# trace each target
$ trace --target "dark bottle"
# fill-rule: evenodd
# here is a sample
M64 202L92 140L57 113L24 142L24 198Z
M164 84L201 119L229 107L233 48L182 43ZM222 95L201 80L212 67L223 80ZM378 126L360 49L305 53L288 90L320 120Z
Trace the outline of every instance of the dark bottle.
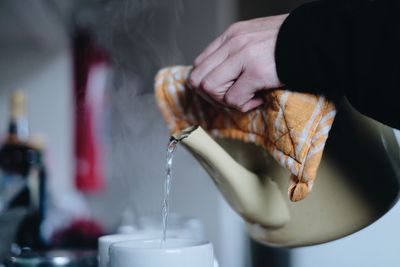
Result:
M44 248L44 243L40 231L40 226L44 219L46 174L41 149L33 144L29 141L29 128L28 121L25 114L25 95L21 92L17 91L12 94L10 101L10 117L8 133L0 149L0 192L7 192L7 194L3 194L2 209L7 210L15 208L25 208L27 211L27 215L19 225L16 237L16 243L22 247L27 246L33 248ZM5 199L4 195L8 196Z

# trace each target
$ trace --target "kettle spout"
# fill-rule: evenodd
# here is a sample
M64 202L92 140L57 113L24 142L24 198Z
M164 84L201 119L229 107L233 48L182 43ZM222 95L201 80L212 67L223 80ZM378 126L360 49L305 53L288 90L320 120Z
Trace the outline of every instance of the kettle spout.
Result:
M201 126L195 125L186 128L180 132L171 136L171 140L175 140L179 142L188 137L194 131L199 127Z
M284 197L275 182L268 178L261 180L258 176L241 165L236 161L216 142L199 126L192 126L173 136L172 138L181 141L207 171L225 198L234 210L236 210L244 219L250 223L258 224L265 228L274 229L282 227L289 221L290 215L288 207Z

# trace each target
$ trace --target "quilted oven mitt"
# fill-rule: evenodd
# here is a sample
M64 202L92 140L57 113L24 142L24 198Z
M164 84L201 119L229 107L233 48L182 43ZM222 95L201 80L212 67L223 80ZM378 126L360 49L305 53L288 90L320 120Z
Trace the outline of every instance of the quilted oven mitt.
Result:
M256 144L267 150L279 164L288 169L292 173L288 189L288 195L292 201L299 201L306 197L310 192L317 174L317 170L320 163L325 144L336 113L335 105L322 96L308 93L300 93L281 89L269 90L265 95L265 104L251 111L244 113L234 110L213 105L201 98L187 82L192 67L184 66L175 66L161 69L156 76L155 87L156 101L167 124L172 134L177 133L186 128L193 125L199 125L203 128L213 137L230 138Z

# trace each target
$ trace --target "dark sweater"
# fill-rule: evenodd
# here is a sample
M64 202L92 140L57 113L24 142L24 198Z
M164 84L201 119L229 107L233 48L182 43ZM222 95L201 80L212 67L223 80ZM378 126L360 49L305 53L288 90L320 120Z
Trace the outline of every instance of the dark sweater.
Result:
M364 114L395 128L400 128L400 0L322 0L306 4L294 10L284 22L279 33L276 48L276 60L278 76L287 87L302 91L310 91L323 93L329 97L346 96L355 108Z

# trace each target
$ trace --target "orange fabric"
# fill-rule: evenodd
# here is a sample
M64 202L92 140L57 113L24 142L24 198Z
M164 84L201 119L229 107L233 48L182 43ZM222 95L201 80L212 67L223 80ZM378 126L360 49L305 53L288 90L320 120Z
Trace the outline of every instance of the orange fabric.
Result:
M258 108L247 113L243 113L230 109L212 105L200 97L186 82L192 67L176 66L160 70L156 77L155 90L157 102L164 118L173 134L179 132L185 128L194 125L201 125L212 137L231 138L260 145L270 153L278 162L292 173L288 191L289 196L292 201L298 201L306 197L310 192L317 173L325 144L336 113L335 105L320 95L294 92L281 89L272 90L265 94L265 103Z

